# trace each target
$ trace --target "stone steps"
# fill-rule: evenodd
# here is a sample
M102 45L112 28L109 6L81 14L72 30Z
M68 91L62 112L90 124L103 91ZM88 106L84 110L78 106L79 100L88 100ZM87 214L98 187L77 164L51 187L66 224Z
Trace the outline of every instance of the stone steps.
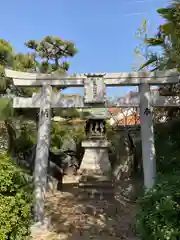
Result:
M114 192L111 190L104 190L102 189L101 191L94 189L84 189L80 191L79 192L78 199L84 200L89 199L95 199L99 200L106 199L114 199Z
M78 185L80 190L79 198L87 199L107 199L114 198L114 189L113 182L109 180L104 180L102 181L100 180L95 179L90 181L90 180L85 182L80 180Z
M65 184L78 184L80 176L77 175L77 176L72 175L70 176L67 175L63 177L62 183Z
M80 191L78 196L76 197L80 200L87 200L91 199L99 201L97 200L108 200L112 199L112 200L114 199L114 195L112 191L106 192L108 191L101 191L101 192L93 190L94 191L90 191L84 190L86 191Z
M108 180L106 179L108 178L103 178L85 177L85 178L81 176L77 175L78 176L69 176L67 175L63 177L62 186L61 192L73 192L76 196L77 198L82 200L91 199L110 199L114 198L114 185L112 181ZM78 194L75 193L78 192Z
M98 189L102 189L100 188L106 189L111 188L113 187L113 183L110 181L89 181L87 182L79 181L79 184L78 184L80 188L87 188L91 189L89 188L94 188L94 187Z

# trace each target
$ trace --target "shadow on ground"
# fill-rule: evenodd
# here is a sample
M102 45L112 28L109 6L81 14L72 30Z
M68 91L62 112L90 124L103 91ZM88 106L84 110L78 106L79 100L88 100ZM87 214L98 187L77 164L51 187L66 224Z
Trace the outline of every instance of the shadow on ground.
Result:
M131 240L135 239L135 223L134 219L136 212L136 205L134 200L138 189L138 192L141 185L137 180L132 179L130 180L126 180L116 183L115 190L115 197L111 196L105 199L98 199L100 198L91 199L86 196L82 198L82 194L76 184L72 184L68 183L64 185L62 193L50 194L48 195L47 204L47 215L51 216L51 222L52 224L50 230L47 234L48 235L37 239L46 239L76 240L93 239L102 240L100 239L106 240L127 239Z

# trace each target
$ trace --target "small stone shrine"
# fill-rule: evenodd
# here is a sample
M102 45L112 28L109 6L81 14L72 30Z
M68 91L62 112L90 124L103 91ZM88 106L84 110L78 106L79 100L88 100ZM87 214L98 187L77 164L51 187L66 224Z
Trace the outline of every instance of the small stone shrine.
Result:
M95 109L90 112L90 117L89 115L87 121L86 119L85 131L87 139L91 140L94 139L105 139L106 137L106 122L107 114L105 114L105 110L103 108L101 113L99 110L96 114L97 109Z
M99 187L98 192L108 184L112 185L111 176L111 167L108 154L109 143L106 137L106 121L109 117L107 110L103 108L98 108L92 110L86 122L85 128L86 136L86 140L82 142L82 145L85 149L84 155L80 166L80 170L81 177L79 183L79 187L86 187L86 192L89 185L91 191L97 192L97 187Z

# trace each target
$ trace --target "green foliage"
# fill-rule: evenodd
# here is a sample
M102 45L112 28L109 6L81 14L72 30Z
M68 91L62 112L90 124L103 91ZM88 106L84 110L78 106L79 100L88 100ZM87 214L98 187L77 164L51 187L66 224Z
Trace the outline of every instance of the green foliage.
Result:
M6 41L4 39L0 39L0 64L4 66L11 66L13 63L13 49L11 45Z
M9 81L5 76L4 69L4 67L11 67L13 66L14 58L14 54L12 46L6 41L4 39L0 39L0 92L1 94L6 92L6 89L10 82Z
M161 176L158 181L155 187L151 190L145 193L143 197L139 199L140 210L137 216L137 228L139 235L139 240L175 240L180 238L180 226L179 222L180 210L180 177L177 175L173 175L169 175Z
M157 171L161 173L172 173L176 171L180 171L180 124L179 120L175 120L164 124L157 124L155 128L155 144L156 148L157 164Z
M67 134L68 130L69 129L65 126L64 126L59 123L55 122L53 122L51 130L51 146L54 151L56 151L60 149L61 148L64 136Z
M133 144L133 146L129 140L128 135L129 134L129 137L133 138L131 132L130 134L127 129L118 129L118 127L115 129L107 123L106 126L106 135L109 142L111 143L109 149L109 158L113 171L115 171L120 166L122 167L126 165L128 161L127 161L130 157L132 162L136 158L140 159L141 158L141 142L137 147L135 140ZM136 149L136 152L135 152L133 147L137 148ZM134 167L135 172L138 173L137 172ZM137 135L139 134L137 130ZM137 149L140 150L140 151L137 151Z
M63 118L68 119L78 118L80 117L80 113L76 110L78 109L73 108L71 109L54 109L54 115L59 116Z
M166 239L175 240L180 238L180 226L179 222L180 210L180 155L180 120L175 120L177 121L173 121L161 124L156 124L155 129L155 144L156 148L157 170L159 175L156 186L152 189L144 194L139 200L139 212L137 216L137 228L139 235L139 239L142 240L146 239L153 240L159 239L166 240Z
M159 26L157 34L153 37L148 38L144 38L143 41L148 47L158 47L158 49L155 54L148 56L147 57L147 62L142 65L140 69L148 67L148 66L151 67L152 71L156 70L171 69L175 68L180 69L180 59L179 55L180 51L180 24L179 26L180 18L180 9L179 7L180 1L172 1L171 5L165 8L161 8L157 10L157 11L165 21L165 23ZM161 49L160 55L159 52L159 46Z
M147 59L151 59L148 61L151 62L154 57L156 57L152 52L152 51L149 47L147 43L148 35L149 37L150 31L152 26L150 26L148 21L145 19L143 20L142 21L140 27L137 29L136 36L137 39L140 40L140 44L136 47L134 51L137 58L136 57L136 62L134 66L133 65L133 70L136 71L137 71L143 68L147 68L150 64L146 64Z
M36 68L36 63L34 57L34 55L29 53L25 54L21 53L17 53L19 54L16 54L14 58L15 62L14 67L15 70L25 71L29 70L27 71L34 70L35 72Z
M147 69L153 71L160 70L173 69L177 69L177 71L180 71L180 13L180 1L174 1L172 0L170 5L164 8L157 9L157 13L160 14L164 21L164 23L159 26L157 32L154 36L150 37L145 36L141 38L141 40L145 46L149 53L149 49L153 50L153 53L147 54L145 60L141 66L138 70ZM179 84L172 84L161 88L166 91L167 87L169 90L169 96L174 95L179 95L180 91ZM171 119L179 117L179 109L174 107L169 107L168 111L165 111L167 116Z
M176 172L176 171L180 172L180 121L178 120L174 120L166 123L157 123L154 125L155 139L156 156L156 160L157 172L163 174L172 174ZM136 143L136 150L140 152L141 152L141 141L140 141ZM139 152L138 157L140 154Z
M17 138L16 139L14 144L16 145L16 153L20 158L22 155L22 154L29 150L35 143L36 141L36 132L35 127L33 130L33 124L31 124L27 122L25 122L21 127L20 132L21 130L19 137Z
M5 120L9 118L12 118L14 114L14 111L12 105L12 99L8 98L1 98L0 101L0 120Z
M26 54L20 53L15 53L11 45L4 39L0 39L0 94L4 96L0 100L0 120L9 121L20 115L24 117L36 120L36 115L32 114L24 109L23 110L13 111L12 104L12 98L17 95L23 97L31 97L33 92L38 92L40 88L19 88L15 87L12 83L12 79L6 78L5 73L5 67L10 67L14 69L19 71L40 72L44 73L59 72L63 72L67 71L69 67L69 63L62 60L68 57L73 57L77 52L73 42L69 41L65 41L59 38L55 37L48 36L40 41L31 40L24 44L33 51ZM14 141L8 131L8 141L9 143ZM12 144L7 144L12 146L16 143Z
M24 44L33 51L33 55L34 55L37 66L36 71L43 73L60 72L64 72L68 70L69 68L69 63L65 61L62 60L63 58L72 57L77 53L77 50L73 42L69 41L62 40L61 38L50 36L45 36L41 41L31 40L30 40ZM41 61L38 60L41 59Z
M106 130L107 138L111 143L111 144L109 148L109 159L111 163L112 167L114 167L120 163L118 162L122 160L122 158L121 158L124 152L124 143L122 141L121 135L123 135L119 132L117 132L114 130L112 128L107 122L106 124Z
M64 123L64 124L56 122L53 122L51 130L51 147L53 151L57 151L61 149L62 145L64 140L69 138L74 140L78 146L81 142L84 138L84 130L83 126L76 127L75 125L71 124Z
M32 192L30 186L22 170L18 168L10 157L3 153L0 153L0 240L13 240L17 239L20 240L24 240L29 233L29 228L31 221L31 206L32 198L31 200Z

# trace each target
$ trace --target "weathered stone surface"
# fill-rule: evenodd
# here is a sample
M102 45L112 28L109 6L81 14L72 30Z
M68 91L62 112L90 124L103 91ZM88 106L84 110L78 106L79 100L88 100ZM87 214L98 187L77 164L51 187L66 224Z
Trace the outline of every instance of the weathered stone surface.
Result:
M111 170L111 166L109 161L108 150L109 142L105 140L89 140L91 141L85 140L87 141L82 142L82 147L86 148L85 149L85 151L80 167L80 172L84 172L93 171L95 175L96 172L99 175L104 175L105 173L109 173Z
M47 74L31 73L14 71L9 69L5 69L5 73L7 77L13 78L14 84L18 86L27 86L31 87L34 86L41 86L44 84L49 84L52 86L66 86L70 87L83 86L84 82L87 78L87 76L95 76L93 75L103 76L104 81L106 85L111 86L119 86L138 85L142 83L147 83L152 85L165 84L173 84L179 82L179 73L176 69L163 71L153 72L142 71L134 72L130 72L108 73L103 73L81 74L74 74L68 77L67 73L59 75L60 74Z
M46 219L45 217L43 223L41 222L36 222L36 223L32 225L30 231L31 229L31 236L33 239L36 235L37 238L37 236L42 234L43 232L48 231L48 229L50 225L50 218L46 217Z
M152 188L155 182L156 174L156 157L155 150L154 133L153 124L152 113L150 103L150 86L147 84L141 84L139 87L141 105L140 103L140 117L141 129L142 149L143 166L144 176L144 184L147 189Z
M104 104L106 100L106 86L103 78L104 74L102 75L98 75L94 74L96 75L87 75L87 79L84 82L84 91L85 95L84 98L84 102L87 104L99 103Z
M89 109L89 113L87 117L89 119L108 119L112 116L111 115L108 110L108 109L102 106L103 105L99 106L101 105L98 106L97 104L92 107L94 108Z

